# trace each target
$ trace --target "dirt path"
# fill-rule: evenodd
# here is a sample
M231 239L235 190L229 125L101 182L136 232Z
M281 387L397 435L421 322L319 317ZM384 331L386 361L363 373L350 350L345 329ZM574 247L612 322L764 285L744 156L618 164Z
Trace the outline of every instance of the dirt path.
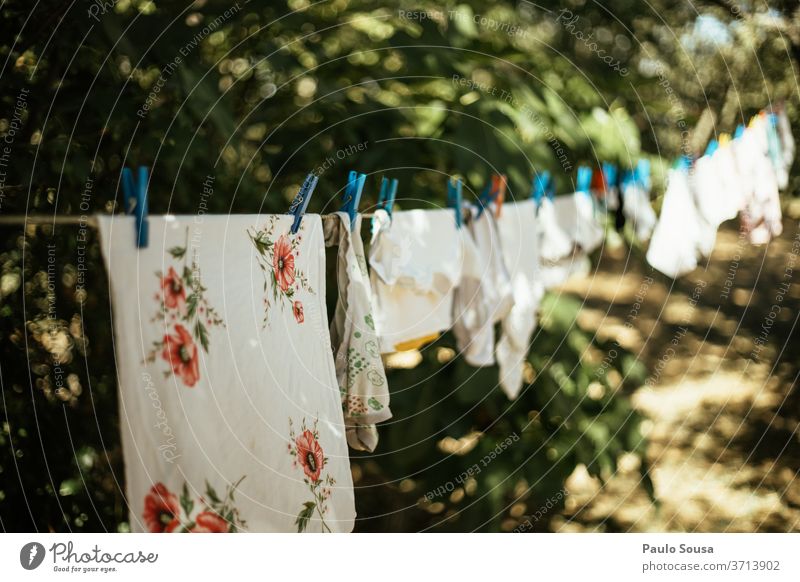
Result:
M800 339L796 326L800 305L799 206L795 201L787 211L783 235L766 247L754 247L740 238L735 225L725 226L719 233L714 253L707 264L676 283L650 270L642 257L626 258L623 250L606 252L593 278L573 281L565 291L586 300L578 324L637 352L652 372L648 384L632 393L634 405L648 417L645 427L650 443L647 455L658 503L652 504L640 483L639 461L633 456L621 459L617 473L603 484L579 468L568 481L567 508L553 523L555 531L800 531L800 391L797 387ZM643 307L631 313L638 295ZM633 326L624 326L633 316Z

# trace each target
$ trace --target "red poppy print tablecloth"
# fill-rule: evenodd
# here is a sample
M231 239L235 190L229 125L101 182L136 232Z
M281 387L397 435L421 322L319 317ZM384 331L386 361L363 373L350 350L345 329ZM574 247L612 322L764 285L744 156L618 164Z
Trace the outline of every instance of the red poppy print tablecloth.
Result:
M136 249L133 217L99 217L103 253L110 280L120 398L121 427L131 528L135 532L184 533L255 532L339 532L352 530L355 511L341 399L335 371L325 305L325 257L322 224L318 215L306 215L297 234L290 234L291 217L272 215L150 217L150 246Z

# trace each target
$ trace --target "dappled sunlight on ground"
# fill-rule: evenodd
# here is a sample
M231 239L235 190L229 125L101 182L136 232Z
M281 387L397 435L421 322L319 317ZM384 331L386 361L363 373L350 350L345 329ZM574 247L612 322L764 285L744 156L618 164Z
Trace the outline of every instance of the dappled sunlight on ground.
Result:
M646 459L658 501L654 504L643 487L638 459L630 454L620 459L616 473L605 484L579 467L568 480L565 510L552 522L553 531L800 531L800 394L796 386L800 342L795 327L800 305L800 260L793 266L789 257L793 238L799 234L795 218L800 214L800 204L794 201L788 206L783 235L767 247L753 247L739 238L735 223L725 224L721 230L710 262L677 282L649 270L642 257L604 256L593 279L575 280L562 290L585 301L578 325L596 332L599 339L614 340L638 354L651 372L647 384L632 392L633 405L648 418L643 427L650 441ZM792 280L787 292L778 292L786 272ZM635 302L642 303L634 319L628 316ZM642 294L640 287L646 277L654 280ZM780 305L771 322L768 318L773 305ZM762 349L758 338L767 338Z

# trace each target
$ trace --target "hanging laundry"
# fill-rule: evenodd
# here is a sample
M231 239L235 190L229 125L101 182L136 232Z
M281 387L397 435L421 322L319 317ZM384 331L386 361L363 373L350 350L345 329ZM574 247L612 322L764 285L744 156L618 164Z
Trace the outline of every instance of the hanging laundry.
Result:
M382 212L375 215L377 220L369 255L376 329L379 335L382 353L401 351L434 339L442 332L451 328L453 323L453 301L454 289L460 283L464 258L463 238L458 231L452 209L396 211L390 217Z
M698 213L697 222L699 230L697 243L699 253L706 257L710 256L714 247L718 228L722 221L721 209L724 208L724 198L727 194L721 190L719 178L717 174L717 168L713 157L704 155L697 160L689 176L689 183Z
M719 183L718 187L722 194L718 210L718 217L720 223L736 218L744 205L744 193L741 176L734 149L729 136L721 136L718 149L713 154L712 158L714 162L716 176Z
M539 228L540 267L540 279L545 289L549 289L562 284L571 276L580 273L588 273L590 269L588 257L581 251L576 249L574 241L562 229L557 220L554 202L549 198L543 198L537 211L537 224Z
M592 196L587 192L576 192L565 196L556 196L554 200L554 209L558 226L569 238L587 254L592 252L604 242L605 232L600 213Z
M774 169L779 190L783 190L788 186L789 180L789 169L784 162L781 140L778 126L779 120L777 114L766 114L766 120L765 124L768 144L768 153Z
M669 172L666 190L659 219L653 233L646 257L649 264L666 275L675 278L687 274L696 268L698 250L701 246L702 232L699 214L690 187L688 170L679 168Z
M337 378L341 395L348 442L355 450L374 451L378 441L376 423L391 419L388 385L381 357L372 311L372 297L366 261L360 233L361 215L357 215L351 236L350 217L342 212L322 217L326 246L337 246L337 283L338 297L330 330Z
M769 147L765 116L760 115L754 118L742 137L740 146L742 155L738 158L740 163L747 157L745 170L751 173L752 183L741 218L742 228L752 244L766 244L774 237L782 233L782 217L777 178L774 167L769 156Z
M119 385L121 428L131 529L135 532L228 532L351 531L356 516L341 398L337 383L326 313L323 227L319 216L305 215L296 235L290 233L293 216L218 216L150 217L150 245L139 250L134 246L134 217L99 217L103 257L110 277Z
M531 199L504 206L502 215L498 219L498 228L505 265L510 274L513 292L513 306L502 320L502 334L496 350L500 376L500 384L509 399L515 399L522 388L524 367L530 347L531 338L536 326L539 307L544 291L540 273L539 238L537 223L536 203Z
M778 131L780 139L781 149L784 166L787 172L792 168L795 158L796 145L792 130L785 107L782 107L778 113Z
M651 205L649 193L639 179L634 175L629 179L623 180L621 201L622 213L625 218L625 223L631 222L637 241L644 242L649 241L657 221L657 217Z
M495 365L495 324L507 315L514 302L511 278L506 267L494 211L482 212L478 218L478 209L474 206L469 209L470 215L461 231L468 241L465 245L473 248L476 255L472 268L468 269L455 292L453 331L456 339L459 352L468 364L479 367Z

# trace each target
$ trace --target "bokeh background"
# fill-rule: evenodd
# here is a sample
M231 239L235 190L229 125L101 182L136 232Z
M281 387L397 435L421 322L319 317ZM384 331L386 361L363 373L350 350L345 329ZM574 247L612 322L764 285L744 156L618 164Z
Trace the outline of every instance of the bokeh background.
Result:
M374 205L381 175L400 179L397 208L442 207L449 175L463 176L471 199L494 171L508 174L510 199L528 197L535 172L550 170L561 194L571 191L577 165L609 161L628 169L643 157L653 162L655 207L659 205L666 170L681 153L702 153L709 139L744 122L763 108L782 103L797 128L800 13L796 0L604 0L450 2L290 1L5 1L0 6L0 421L0 529L7 531L128 531L107 284L94 231L79 224L24 222L22 216L75 217L122 211L121 168L149 166L151 213L284 213L307 172L323 168L309 212L336 211L350 168L369 174L361 209ZM352 455L360 531L788 531L800 529L798 361L795 329L800 283L792 283L762 355L754 362L751 353L786 267L800 212L796 165L784 203L785 234L765 247L752 247L738 237L737 222L724 225L709 263L685 279L672 281L651 270L630 231L610 232L605 246L593 256L592 273L548 294L531 348L524 395L510 403L497 387L497 369L474 370L463 363L449 334L426 348L389 359L394 419L381 428L381 444L374 455ZM460 476L512 436L514 441L475 476ZM677 355L660 365L666 345L679 336ZM212 177L214 194L203 197L203 183ZM732 268L735 287L722 293Z

